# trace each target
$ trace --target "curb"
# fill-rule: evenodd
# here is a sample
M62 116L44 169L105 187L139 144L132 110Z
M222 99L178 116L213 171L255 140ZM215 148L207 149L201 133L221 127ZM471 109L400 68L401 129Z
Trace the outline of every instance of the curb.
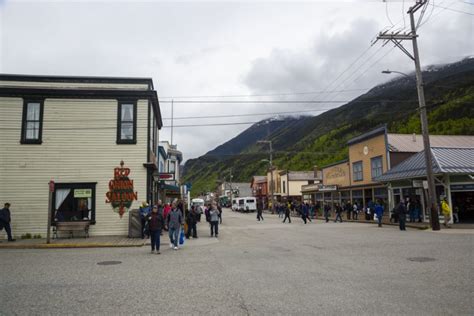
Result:
M0 249L57 249L78 248L119 248L142 247L145 245L123 245L108 243L101 243L79 244L75 244L71 243L67 244L65 243L61 244L32 244L28 245L22 244L15 244L17 245L12 244L4 245L0 244Z

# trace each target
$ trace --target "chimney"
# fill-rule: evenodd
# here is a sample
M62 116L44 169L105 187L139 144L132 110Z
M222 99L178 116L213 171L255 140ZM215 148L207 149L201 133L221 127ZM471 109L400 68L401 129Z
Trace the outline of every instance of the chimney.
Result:
M412 141L415 142L416 142L416 133L413 133L412 138L413 136Z
M314 178L317 179L318 177L318 166L316 165L315 164L313 168L314 174Z

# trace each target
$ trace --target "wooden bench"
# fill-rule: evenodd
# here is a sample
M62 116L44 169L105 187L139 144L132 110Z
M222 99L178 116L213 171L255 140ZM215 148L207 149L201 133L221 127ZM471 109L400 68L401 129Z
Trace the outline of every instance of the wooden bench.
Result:
M56 222L56 224L53 228L53 238L58 238L58 232L65 231L63 232L67 232L71 233L69 238L73 238L73 232L76 231L83 231L85 234L85 238L89 238L89 231L90 221L74 221L70 222Z

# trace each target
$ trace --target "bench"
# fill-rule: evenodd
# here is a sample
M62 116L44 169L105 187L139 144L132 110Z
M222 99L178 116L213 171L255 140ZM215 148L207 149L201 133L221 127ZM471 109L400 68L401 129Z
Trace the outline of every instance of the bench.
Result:
M83 231L85 234L85 238L89 238L89 231L90 221L73 221L71 222L56 222L56 224L53 228L53 238L57 239L58 237L58 232L65 231L63 232L67 232L71 233L69 238L73 238L73 232L76 231Z

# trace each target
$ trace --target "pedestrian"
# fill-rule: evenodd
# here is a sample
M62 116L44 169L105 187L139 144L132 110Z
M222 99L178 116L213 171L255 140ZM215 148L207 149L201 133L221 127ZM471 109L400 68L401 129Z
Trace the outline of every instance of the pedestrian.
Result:
M289 221L290 224L291 222L290 211L290 207L289 207L286 205L282 206L282 208L284 208L285 217L284 218L283 223L285 223L287 218Z
M351 214L353 209L352 206L349 201L345 204L345 210L347 214L347 220L350 220L351 218Z
M219 224L222 224L222 209L218 204L217 208L219 212Z
M11 227L11 216L10 209L9 209L11 205L10 203L4 203L4 208L0 210L0 230L4 227L7 234L8 241L13 242L17 239L12 238Z
M301 217L305 225L306 223L307 225L308 210L307 205L303 203L300 207L301 207L300 214Z
M449 205L446 197L444 197L441 203L441 211L443 215L444 219L444 226L448 228L451 228L450 224L449 226L449 222L451 219L451 209Z
M410 199L409 198L407 205L408 212L409 214L409 220L411 223L415 222L415 203Z
M191 208L191 209L186 218L187 226L186 238L189 239L191 236L191 234L193 238L198 238L197 234L197 230L196 228L198 213L197 215L196 207L193 205Z
M314 218L315 208L314 204L311 202L309 205L309 216L310 220L312 218Z
M145 235L146 225L147 219L150 214L150 209L148 203L145 201L144 200L139 208L139 213L141 224L141 238L144 239L146 234Z
M339 221L338 220L338 218L341 223L343 222L342 219L342 215L341 217L342 211L342 207L337 203L335 207L336 215L335 222Z
M355 220L358 220L358 205L356 201L353 205L353 210L352 208L353 214L352 218Z
M284 205L283 203L279 203L278 205L277 203L277 208L279 216L279 218L283 218L284 216L284 209L283 205Z
M331 208L327 203L325 206L324 204L324 216L326 223L329 222L329 219Z
M164 219L162 214L159 210L157 205L153 206L151 214L149 214L147 218L148 222L149 233L151 241L151 253L160 254L160 238L162 229L164 225Z
M382 227L382 219L384 211L384 208L379 201L377 201L375 207L375 213L377 217L378 223L378 227Z
M263 212L262 207L261 205L257 207L257 220L259 221L263 221L264 219L262 214Z
M166 220L168 216L168 215L171 210L171 206L170 203L166 203L163 209L163 216ZM165 226L164 230L168 230L169 229Z
M179 237L180 233L181 226L183 222L183 216L181 212L182 211L177 208L176 202L174 201L171 206L171 210L168 214L166 219L168 230L169 237L170 241L170 248L174 248L174 250L178 250Z
M210 223L211 237L218 237L219 215L219 213L215 201L213 204L212 202L211 208L209 211Z
M399 227L401 231L405 231L406 229L405 224L406 220L407 210L405 203L403 199L402 198L397 208L396 209L396 214L398 214L399 220Z
M453 212L453 222L455 223L459 223L459 209L456 205L456 207L454 207Z

